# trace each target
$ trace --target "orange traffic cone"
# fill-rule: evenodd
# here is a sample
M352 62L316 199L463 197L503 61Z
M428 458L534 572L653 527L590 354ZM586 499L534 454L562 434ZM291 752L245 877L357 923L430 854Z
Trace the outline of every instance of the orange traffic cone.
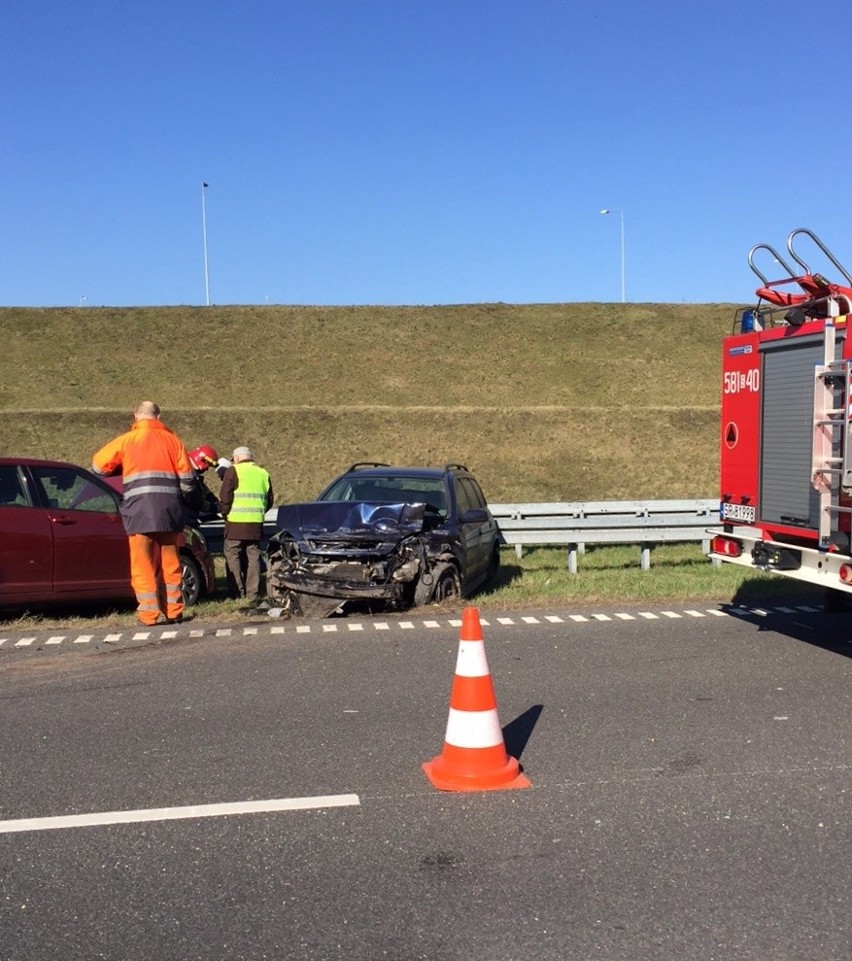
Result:
M498 718L496 700L486 657L478 611L476 607L466 607L463 612L456 669L450 700L449 716L442 754L421 766L435 788L448 791L479 791L530 787L530 781L521 773L518 761L507 754L501 726Z

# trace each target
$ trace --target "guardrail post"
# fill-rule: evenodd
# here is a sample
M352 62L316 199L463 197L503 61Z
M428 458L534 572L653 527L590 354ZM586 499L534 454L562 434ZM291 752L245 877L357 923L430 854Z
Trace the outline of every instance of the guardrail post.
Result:
M576 574L578 569L577 557L578 551L578 544L568 544L568 570L569 574Z
M650 569L650 558L651 544L644 542L640 544L640 566L641 570L646 571Z

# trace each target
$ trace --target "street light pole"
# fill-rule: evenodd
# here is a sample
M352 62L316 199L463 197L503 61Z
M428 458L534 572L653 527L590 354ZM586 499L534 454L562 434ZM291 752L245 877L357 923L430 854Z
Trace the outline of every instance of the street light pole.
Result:
M624 214L623 209L617 208L610 208L600 210L601 214L605 215L613 213L618 213L620 218L620 248L621 256L620 260L621 266L621 302L625 303L625 251L624 228Z
M202 181L201 186L202 212L203 242L205 285L206 305L210 307L209 277L208 260L207 228L206 213L206 190L208 186L207 182Z

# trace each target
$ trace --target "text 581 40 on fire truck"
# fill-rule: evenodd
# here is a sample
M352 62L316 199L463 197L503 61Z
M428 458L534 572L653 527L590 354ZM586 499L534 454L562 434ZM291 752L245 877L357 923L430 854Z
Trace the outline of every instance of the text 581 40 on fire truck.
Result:
M760 281L757 306L739 312L735 333L724 340L721 416L721 528L712 530L711 558L771 572L827 588L829 600L852 590L852 369L852 278L812 230L797 228L787 237L787 257L765 243L753 246L747 262ZM803 243L833 266L843 283L836 283L811 270L800 252ZM779 280L769 280L755 263L757 257L772 258L773 269L786 274Z

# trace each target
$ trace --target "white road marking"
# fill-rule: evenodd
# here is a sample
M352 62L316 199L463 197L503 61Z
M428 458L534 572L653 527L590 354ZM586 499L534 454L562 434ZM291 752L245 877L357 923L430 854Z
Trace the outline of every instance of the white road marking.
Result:
M232 802L175 807L105 812L89 814L20 819L0 821L0 833L11 833L148 822L302 810L331 807L360 806L360 797L356 794L274 799L264 801Z
M613 620L629 621L637 619L654 620L662 617L671 619L738 616L743 617L767 617L772 611L788 614L797 612L821 613L821 609L802 605L795 608L779 606L767 609L740 605L722 609L714 608L701 611L693 609L652 611L604 613L555 615L495 615L490 622L480 616L480 624L484 627L495 625L511 627L521 624L534 625L545 622L563 624L567 619L576 623L587 623L591 621L607 622ZM457 628L463 624L460 618L451 617L441 621L432 619L419 620L338 622L277 625L269 627L268 633L280 635L293 630L301 634L309 634L314 630L326 633L361 632L372 626L375 631L429 629ZM194 628L188 632L191 637L215 636L223 637L256 635L266 633L257 626L238 628L225 627ZM152 631L146 630L130 634L121 632L103 635L103 643L111 644L126 638L135 641L145 641L152 637L159 639L173 639L181 635L177 630ZM38 643L48 646L58 645L69 639L67 635L54 635L41 642L37 636L22 637L17 640L8 637L0 638L0 646L8 643L17 648L26 648ZM71 638L74 645L83 645L99 639L98 635L86 634Z

